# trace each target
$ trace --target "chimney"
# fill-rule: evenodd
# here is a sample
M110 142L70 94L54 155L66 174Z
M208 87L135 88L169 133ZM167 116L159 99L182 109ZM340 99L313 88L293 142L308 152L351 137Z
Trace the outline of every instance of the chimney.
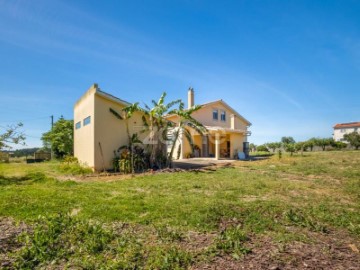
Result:
M194 108L194 91L192 87L190 87L188 91L188 109L192 108L193 106Z
M230 117L230 123L231 127L230 125L231 129L235 129L235 118L236 118L235 114L231 114Z

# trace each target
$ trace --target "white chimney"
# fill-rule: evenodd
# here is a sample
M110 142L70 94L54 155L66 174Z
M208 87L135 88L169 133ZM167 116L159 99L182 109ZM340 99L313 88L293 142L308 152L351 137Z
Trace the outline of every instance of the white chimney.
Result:
M190 108L194 107L194 92L193 88L190 87L188 91L188 109L190 109Z

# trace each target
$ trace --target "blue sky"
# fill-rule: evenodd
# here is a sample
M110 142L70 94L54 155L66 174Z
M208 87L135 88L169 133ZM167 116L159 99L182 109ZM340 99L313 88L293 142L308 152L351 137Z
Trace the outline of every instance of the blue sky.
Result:
M27 137L27 147L41 146L40 136L50 128L50 116L72 118L74 102L96 81L103 90L128 101L150 103L150 99L157 99L163 91L168 92L168 101L179 98L186 100L187 89L191 85L195 90L195 102L199 104L222 98L252 123L250 142L259 143L278 140L283 136L292 136L297 140L304 140L311 137L330 137L334 123L360 121L359 107L360 89L360 1L212 1L135 1L50 1L44 0L22 1L0 1L0 50L1 54L0 79L0 127L22 120Z

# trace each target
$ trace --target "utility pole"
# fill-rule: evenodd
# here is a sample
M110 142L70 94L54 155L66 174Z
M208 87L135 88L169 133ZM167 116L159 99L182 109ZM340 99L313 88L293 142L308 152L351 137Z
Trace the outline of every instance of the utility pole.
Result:
M53 115L49 116L51 117L51 131L53 131L54 121L54 116ZM51 160L53 160L53 146L51 141Z

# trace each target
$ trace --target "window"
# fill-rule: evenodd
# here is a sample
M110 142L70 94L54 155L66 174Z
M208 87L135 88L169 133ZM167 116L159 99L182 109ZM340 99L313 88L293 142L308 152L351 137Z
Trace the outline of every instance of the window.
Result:
M345 129L341 129L340 131L341 133L345 133L347 131Z
M354 131L357 132L358 130L357 126L355 129L354 127Z
M226 112L222 110L221 113L221 119L220 117L221 121L226 121Z
M86 117L83 121L83 125L85 126L89 124L90 124L91 120L91 117L90 116Z
M215 109L213 111L213 120L218 120L218 111L219 110Z
M75 128L75 129L79 129L81 126L81 122L80 121L76 123Z

